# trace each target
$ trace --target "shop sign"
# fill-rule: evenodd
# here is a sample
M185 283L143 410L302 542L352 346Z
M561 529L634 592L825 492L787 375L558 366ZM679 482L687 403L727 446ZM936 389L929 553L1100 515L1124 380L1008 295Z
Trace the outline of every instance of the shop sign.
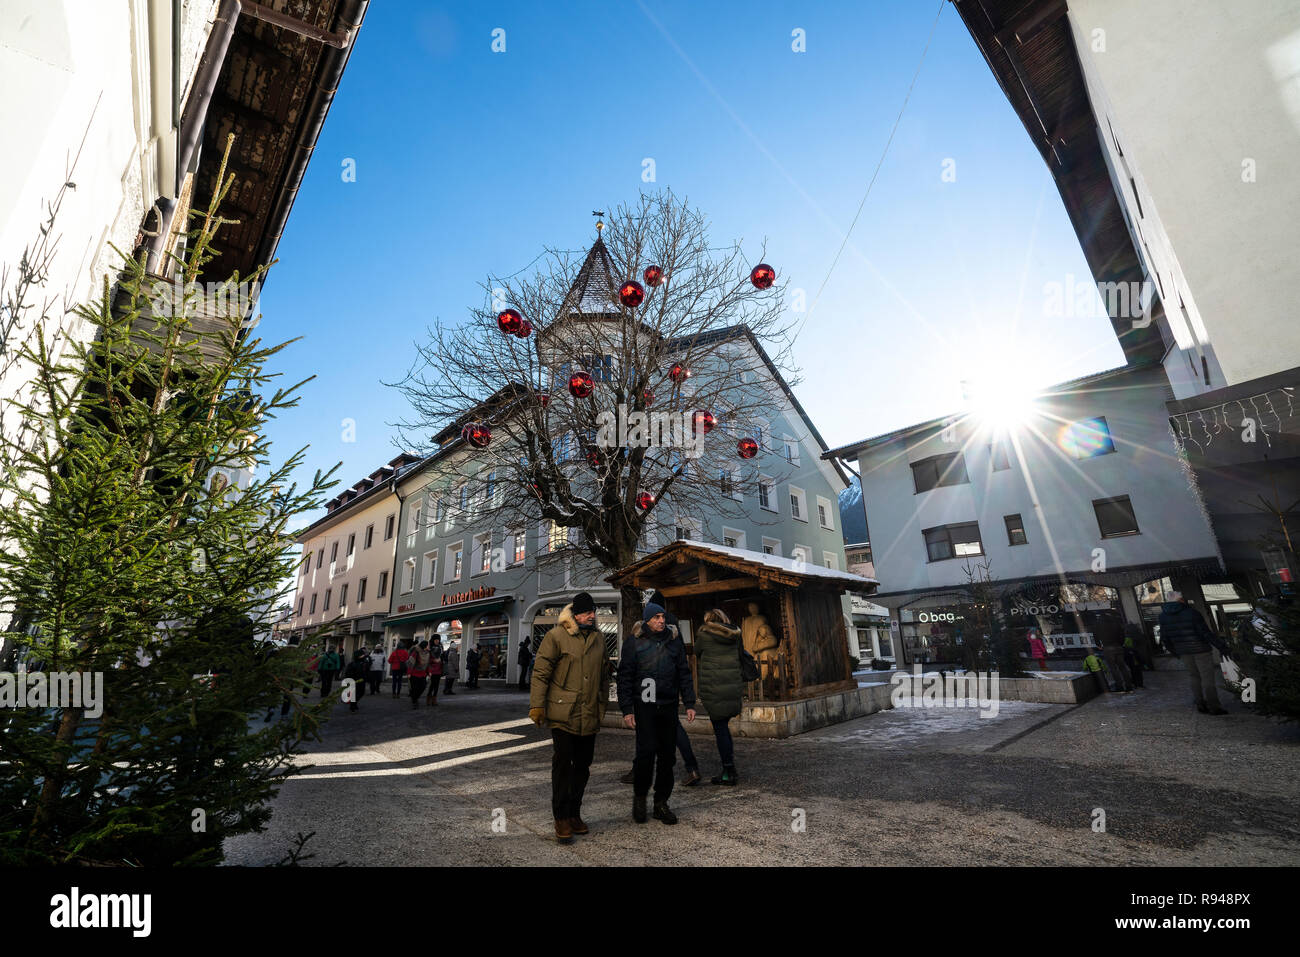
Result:
M1083 602L1072 602L1031 605L1013 607L1010 612L1011 616L1032 616L1049 615L1108 609L1113 608L1113 603L1105 601L1087 601Z
M491 597L495 594L495 587L484 586L467 591L450 595L444 594L441 599L441 605L446 606Z
M413 611L416 607L414 603L409 604L399 605L396 610L396 613L401 613L409 611Z
M924 624L926 623L953 622L964 620L964 616L949 612L939 611L922 611L917 613L917 622Z

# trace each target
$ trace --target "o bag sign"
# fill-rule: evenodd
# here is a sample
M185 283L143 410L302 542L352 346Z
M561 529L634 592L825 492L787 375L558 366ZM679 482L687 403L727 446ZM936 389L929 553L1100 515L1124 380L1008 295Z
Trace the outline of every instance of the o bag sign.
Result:
M922 623L955 622L963 617L951 612L943 612L939 611L931 612L922 611L917 614L917 619L918 623Z

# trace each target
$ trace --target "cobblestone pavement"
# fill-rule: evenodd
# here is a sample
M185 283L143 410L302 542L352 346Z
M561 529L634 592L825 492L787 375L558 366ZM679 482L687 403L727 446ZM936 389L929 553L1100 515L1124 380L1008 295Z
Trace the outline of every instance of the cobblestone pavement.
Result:
M1059 864L1300 865L1300 730L1251 715L1236 701L1223 718L1199 714L1186 702L1185 677L1178 671L1147 672L1144 691L1105 696L1076 707L1005 702L995 718L981 718L977 709L897 708L780 741L737 739L738 788L711 787L707 778L719 770L711 738L691 735L706 781L694 788L676 788L671 803L681 819L676 827L630 819L631 787L618 781L632 761L632 732L602 729L582 812L592 831L568 847L556 844L549 804L551 738L526 720L527 696L513 689L462 690L433 708L410 709L409 700L367 696L355 715L341 704L302 762L313 766L282 786L268 830L226 842L230 865L268 865L286 856L296 834L310 832L307 865L664 865ZM1097 808L1105 813L1105 831L1093 830Z

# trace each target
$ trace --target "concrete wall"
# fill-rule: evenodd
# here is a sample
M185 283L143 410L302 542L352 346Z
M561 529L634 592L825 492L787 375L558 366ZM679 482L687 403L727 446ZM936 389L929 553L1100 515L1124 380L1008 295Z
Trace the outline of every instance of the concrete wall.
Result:
M962 558L929 562L922 529L977 520L986 556L971 561L990 561L993 579L1012 579L1065 571L1090 571L1101 547L1107 568L1215 556L1218 551L1209 524L1177 458L1164 407L1166 388L1161 368L1121 373L1089 385L1072 386L1041 399L1031 420L1015 433L1019 459L1000 472L991 470L990 432L968 419L946 434L937 427L919 435L866 450L858 458L880 593L964 585ZM1058 443L1065 423L1104 415L1117 451L1081 461L1063 452ZM916 493L910 464L936 454L962 451L970 483ZM1130 496L1141 534L1102 539L1092 501L1123 495ZM1028 544L1010 546L1003 519L1007 514L1021 514Z
M1163 288L1161 295L1177 345L1165 362L1177 399L1296 367L1300 352L1300 325L1294 321L1294 254L1300 246L1300 178L1293 173L1300 150L1300 5L1291 0L1256 0L1238 5L1209 0L1070 0L1069 17L1103 143L1136 245ZM1200 358L1203 354L1210 369L1210 383L1205 383Z

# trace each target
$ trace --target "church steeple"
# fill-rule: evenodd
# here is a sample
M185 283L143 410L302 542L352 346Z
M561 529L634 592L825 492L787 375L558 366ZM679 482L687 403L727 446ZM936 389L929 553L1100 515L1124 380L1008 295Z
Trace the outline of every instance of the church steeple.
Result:
M617 295L617 288L608 251L599 233L566 296L560 312L561 318L573 315L611 317L621 315ZM604 224L597 222L598 231Z

